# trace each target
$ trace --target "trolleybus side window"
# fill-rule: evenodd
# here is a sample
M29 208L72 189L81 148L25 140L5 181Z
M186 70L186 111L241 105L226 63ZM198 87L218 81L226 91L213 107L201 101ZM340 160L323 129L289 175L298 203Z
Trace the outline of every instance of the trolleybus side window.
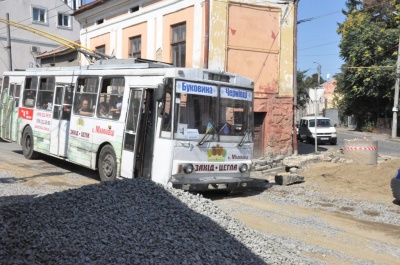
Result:
M5 103L5 99L6 99L8 95L7 96L8 91L9 81L9 77L7 76L5 76L3 80L3 86L1 88L1 99L0 106Z
M164 108L162 113L163 115L163 124L162 131L171 132L172 124L172 86L168 85L170 86L166 86L166 91L164 103L163 108Z
M25 84L23 96L23 100L22 102L24 107L28 107L33 108L35 105L37 89L37 84L38 82L37 77L26 77L25 80Z
M7 76L5 76L3 80L3 87L2 85L1 91L3 91L3 90L8 88L9 84L9 77Z
M99 97L99 105L97 109L97 116L101 118L115 119L119 119L121 114L122 100L123 95L125 86L125 81L123 77L103 77L101 84L101 89Z
M12 83L8 86L10 86L10 96L13 96L14 98L15 107L19 107L19 101L21 90L21 85L19 84Z
M78 78L74 101L74 114L84 115L89 116L94 116L94 110L96 106L97 93L98 89L98 77L82 77Z
M55 78L53 77L41 77L39 81L39 88L36 107L38 109L42 109L46 110L51 111L53 106L53 100L55 84Z

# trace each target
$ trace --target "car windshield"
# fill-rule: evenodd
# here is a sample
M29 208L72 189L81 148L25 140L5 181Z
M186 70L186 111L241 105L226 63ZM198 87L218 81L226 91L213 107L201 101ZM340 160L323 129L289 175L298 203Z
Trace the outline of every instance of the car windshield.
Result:
M331 121L328 119L317 119L317 127L332 127ZM310 120L309 123L309 127L315 127L315 120Z

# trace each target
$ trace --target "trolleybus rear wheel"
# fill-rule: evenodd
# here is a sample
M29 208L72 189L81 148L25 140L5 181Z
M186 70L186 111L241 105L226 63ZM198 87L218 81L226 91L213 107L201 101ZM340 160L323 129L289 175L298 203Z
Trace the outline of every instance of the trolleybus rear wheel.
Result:
M22 136L22 140L21 141L23 154L25 158L30 159L35 159L39 157L39 153L38 153L34 151L34 139L32 130L30 126L28 126L24 131Z
M107 145L102 148L99 156L98 167L99 174L101 181L108 181L116 179L117 169L116 157L115 153L113 149L110 145Z

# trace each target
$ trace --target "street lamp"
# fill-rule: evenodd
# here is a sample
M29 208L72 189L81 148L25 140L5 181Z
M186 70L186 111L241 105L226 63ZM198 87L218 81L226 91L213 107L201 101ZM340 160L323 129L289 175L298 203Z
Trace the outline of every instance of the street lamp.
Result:
M318 65L317 69L318 73L318 87L316 88L315 89L315 96L314 100L315 104L314 106L315 116L315 148L315 152L317 155L317 114L318 110L317 99L317 88L320 86L321 67L321 65L319 63L315 62L312 62Z

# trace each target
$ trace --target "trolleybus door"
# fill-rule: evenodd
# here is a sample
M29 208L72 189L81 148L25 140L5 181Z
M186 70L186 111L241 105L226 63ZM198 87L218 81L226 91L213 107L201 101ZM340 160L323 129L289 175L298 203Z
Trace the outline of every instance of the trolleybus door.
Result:
M20 92L21 85L18 85L14 83L9 84L9 89L5 88L2 95L2 119L4 123L2 126L2 138L12 141L17 141L18 127L17 129L18 123L18 112Z
M131 88L130 91L128 110L124 134L122 155L121 162L121 177L132 178L134 177L134 173L136 158L138 138L137 135L139 131L140 120L142 113L143 98L144 92L143 94L144 89L140 88Z
M72 105L72 96L73 90L72 86L67 85L63 86L57 85L55 90L55 94L53 106L53 114L51 126L50 152L50 153L58 156L67 157L68 141L68 135L70 124L70 120Z

